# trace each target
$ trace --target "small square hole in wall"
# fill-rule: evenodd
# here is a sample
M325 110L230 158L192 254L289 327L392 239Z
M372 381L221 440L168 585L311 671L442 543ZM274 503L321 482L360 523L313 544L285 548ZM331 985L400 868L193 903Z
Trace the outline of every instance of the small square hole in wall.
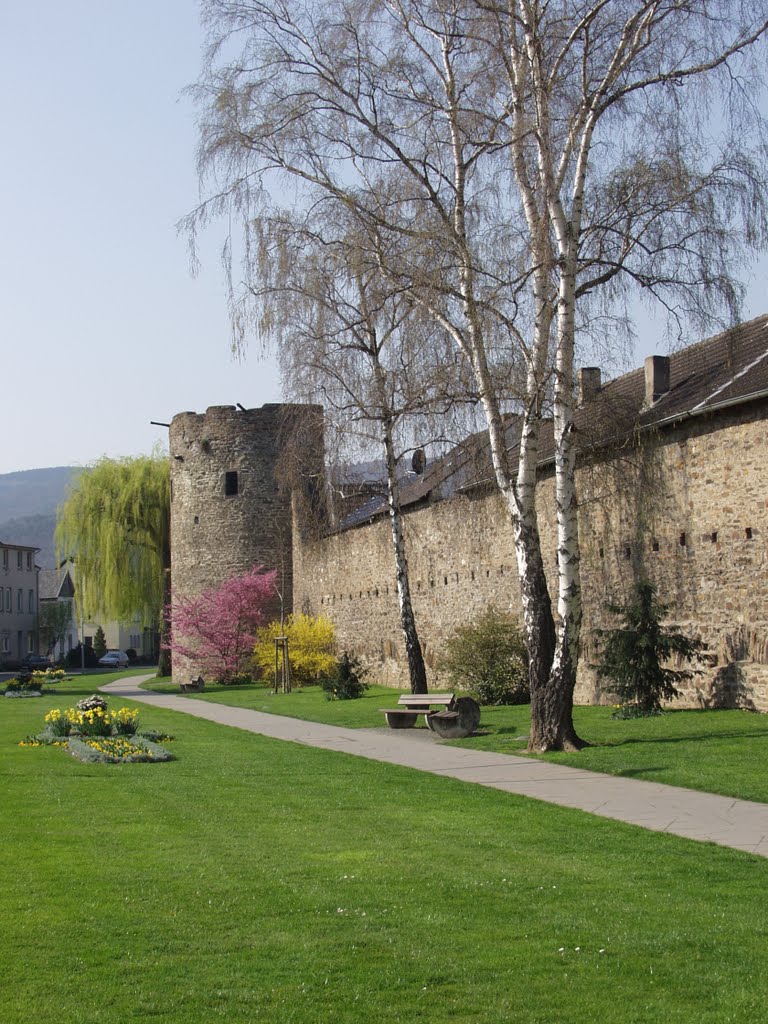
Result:
M624 556L625 560L630 560L631 558L632 551L631 550L631 546L627 545L624 548Z
M716 544L718 539L718 535L717 531L713 531L710 535L710 541L712 544Z
M753 531L751 527L747 527L746 529L745 527L745 539L749 540L753 539Z
M658 552L660 548L660 546L658 540L654 539L652 542L652 551L654 552Z
M679 545L684 548L687 544L687 538L685 532L681 532L679 536Z
M198 515L195 515L193 521L195 525L198 525L200 520Z
M599 558L604 558L604 549L601 545L601 547L599 547L598 552Z
M238 494L239 483L237 471L227 471L225 474L224 491L226 496L234 496Z
M448 579L447 575L445 576L444 577L444 585L448 586Z

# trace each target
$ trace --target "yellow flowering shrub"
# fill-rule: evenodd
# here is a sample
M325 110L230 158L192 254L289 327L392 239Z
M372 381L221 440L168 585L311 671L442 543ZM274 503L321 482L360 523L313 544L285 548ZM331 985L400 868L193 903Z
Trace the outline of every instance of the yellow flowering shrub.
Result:
M274 673L275 661L275 639L283 635L288 637L289 659L292 679L301 685L316 684L334 673L337 667L335 626L327 617L302 615L289 616L285 623L285 631L282 635L279 621L274 621L257 631L257 642L254 649L254 660L268 680Z

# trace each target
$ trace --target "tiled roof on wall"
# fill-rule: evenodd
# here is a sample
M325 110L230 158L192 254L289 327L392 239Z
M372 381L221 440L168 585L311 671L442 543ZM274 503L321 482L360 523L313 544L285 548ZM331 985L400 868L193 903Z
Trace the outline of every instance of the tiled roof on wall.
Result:
M608 382L587 402L575 410L574 421L578 446L583 451L625 437L638 428L658 427L746 402L768 393L768 318L767 314L669 355L669 390L650 405L646 405L645 368L639 368ZM442 500L459 491L489 484L493 478L487 434L483 432L471 436L444 456L431 462L423 474L407 480L401 487L401 505L406 508L425 500ZM339 529L344 530L366 522L387 512L386 498L374 496L340 522ZM545 465L554 458L553 423L549 420L542 425L538 465ZM519 418L512 416L507 425L507 444L512 459L516 459L520 425Z

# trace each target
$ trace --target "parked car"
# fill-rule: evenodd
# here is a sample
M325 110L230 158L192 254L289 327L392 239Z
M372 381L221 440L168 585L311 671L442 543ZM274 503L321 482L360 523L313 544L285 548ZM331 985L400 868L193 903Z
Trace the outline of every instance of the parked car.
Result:
M21 664L23 668L28 668L34 670L43 670L49 668L51 664L47 657L39 654L30 653L21 658Z
M109 651L99 660L98 665L105 667L110 667L114 668L127 666L129 663L128 655L121 651L113 650L115 651Z

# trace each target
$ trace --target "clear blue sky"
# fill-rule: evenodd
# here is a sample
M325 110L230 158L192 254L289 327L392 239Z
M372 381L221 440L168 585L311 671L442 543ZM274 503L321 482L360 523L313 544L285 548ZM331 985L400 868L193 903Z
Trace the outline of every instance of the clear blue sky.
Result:
M212 230L205 240L202 274L190 277L185 240L176 236L175 221L194 207L199 197L194 160L195 132L192 103L180 93L198 74L202 41L195 0L105 0L41 0L33 4L0 4L0 102L3 142L0 163L0 330L2 334L0 368L0 472L65 464L84 464L104 454L119 455L150 451L168 432L150 425L149 420L169 421L176 412L239 402L251 407L280 399L276 370L250 353L243 364L231 360L224 286L217 253L225 231Z
M202 41L195 0L105 0L40 0L36 4L0 3L0 107L4 137L0 162L0 352L0 473L46 466L88 463L103 454L117 456L149 451L168 434L148 421L168 421L177 412L239 402L249 407L280 399L277 372L252 350L241 364L231 358L223 279L217 255L225 230L212 229L204 240L202 273L191 278L184 239L176 237L175 222L197 204L194 113L182 90L197 77ZM749 317L768 310L765 262L751 288L746 312ZM658 348L653 326L645 329L634 360Z

